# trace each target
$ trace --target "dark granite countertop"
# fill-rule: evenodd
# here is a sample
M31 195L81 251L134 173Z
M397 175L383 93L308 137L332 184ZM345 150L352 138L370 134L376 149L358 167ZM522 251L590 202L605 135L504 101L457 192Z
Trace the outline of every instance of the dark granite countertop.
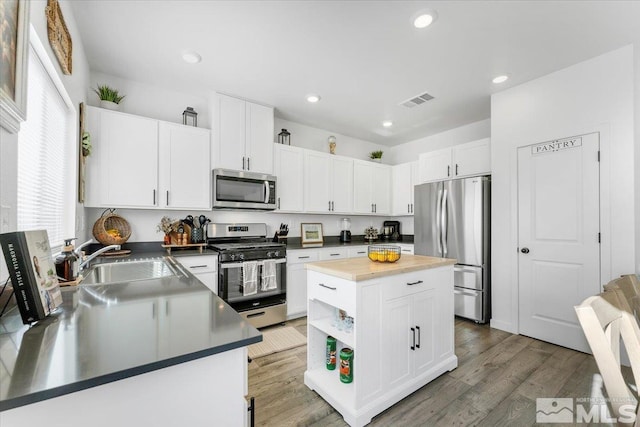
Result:
M351 242L347 243L340 242L339 236L325 236L323 246L319 247L303 247L301 244L301 239L298 237L292 237L287 240L287 250L308 249L314 249L338 247L346 247L359 246L371 244L414 244L413 235L403 235L401 240L396 240L380 239L370 242L364 239L364 235L359 235L355 236L352 236Z
M126 378L256 343L262 340L262 334L218 297L187 272L175 276L116 284L72 287L63 289L63 305L45 319L30 327L22 324L18 310L14 308L0 319L0 411L17 407Z

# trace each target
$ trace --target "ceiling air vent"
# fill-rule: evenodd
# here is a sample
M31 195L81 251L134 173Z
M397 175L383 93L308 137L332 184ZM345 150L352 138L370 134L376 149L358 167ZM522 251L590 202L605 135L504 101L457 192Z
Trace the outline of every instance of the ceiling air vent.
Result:
M419 105L431 100L435 98L434 97L428 93L427 94L426 92L422 94L407 100L400 103L400 105L404 106L408 108L412 108Z

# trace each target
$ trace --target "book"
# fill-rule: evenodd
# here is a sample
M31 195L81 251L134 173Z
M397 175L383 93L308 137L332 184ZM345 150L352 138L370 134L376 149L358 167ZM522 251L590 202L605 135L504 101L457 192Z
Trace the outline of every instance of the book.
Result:
M8 269L17 304L24 324L29 324L42 319L46 317L62 303L62 297L46 230L34 230L0 234L0 243Z

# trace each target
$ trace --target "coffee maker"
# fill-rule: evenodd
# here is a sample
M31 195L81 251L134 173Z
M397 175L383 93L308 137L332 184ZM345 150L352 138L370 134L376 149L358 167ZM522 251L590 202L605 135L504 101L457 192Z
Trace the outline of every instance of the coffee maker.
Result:
M340 242L344 243L351 242L351 234L350 229L351 223L349 218L342 218L341 223Z
M383 231L383 237L384 239L396 241L401 240L400 225L400 221L384 221L382 229Z

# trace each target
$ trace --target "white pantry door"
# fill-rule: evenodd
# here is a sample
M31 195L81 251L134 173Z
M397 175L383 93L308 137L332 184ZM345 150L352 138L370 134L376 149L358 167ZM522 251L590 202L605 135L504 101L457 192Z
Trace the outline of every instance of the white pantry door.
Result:
M521 334L588 353L589 348L579 324L573 306L580 304L586 297L600 293L599 194L599 133L595 133L518 148L518 159L519 321L519 330Z

